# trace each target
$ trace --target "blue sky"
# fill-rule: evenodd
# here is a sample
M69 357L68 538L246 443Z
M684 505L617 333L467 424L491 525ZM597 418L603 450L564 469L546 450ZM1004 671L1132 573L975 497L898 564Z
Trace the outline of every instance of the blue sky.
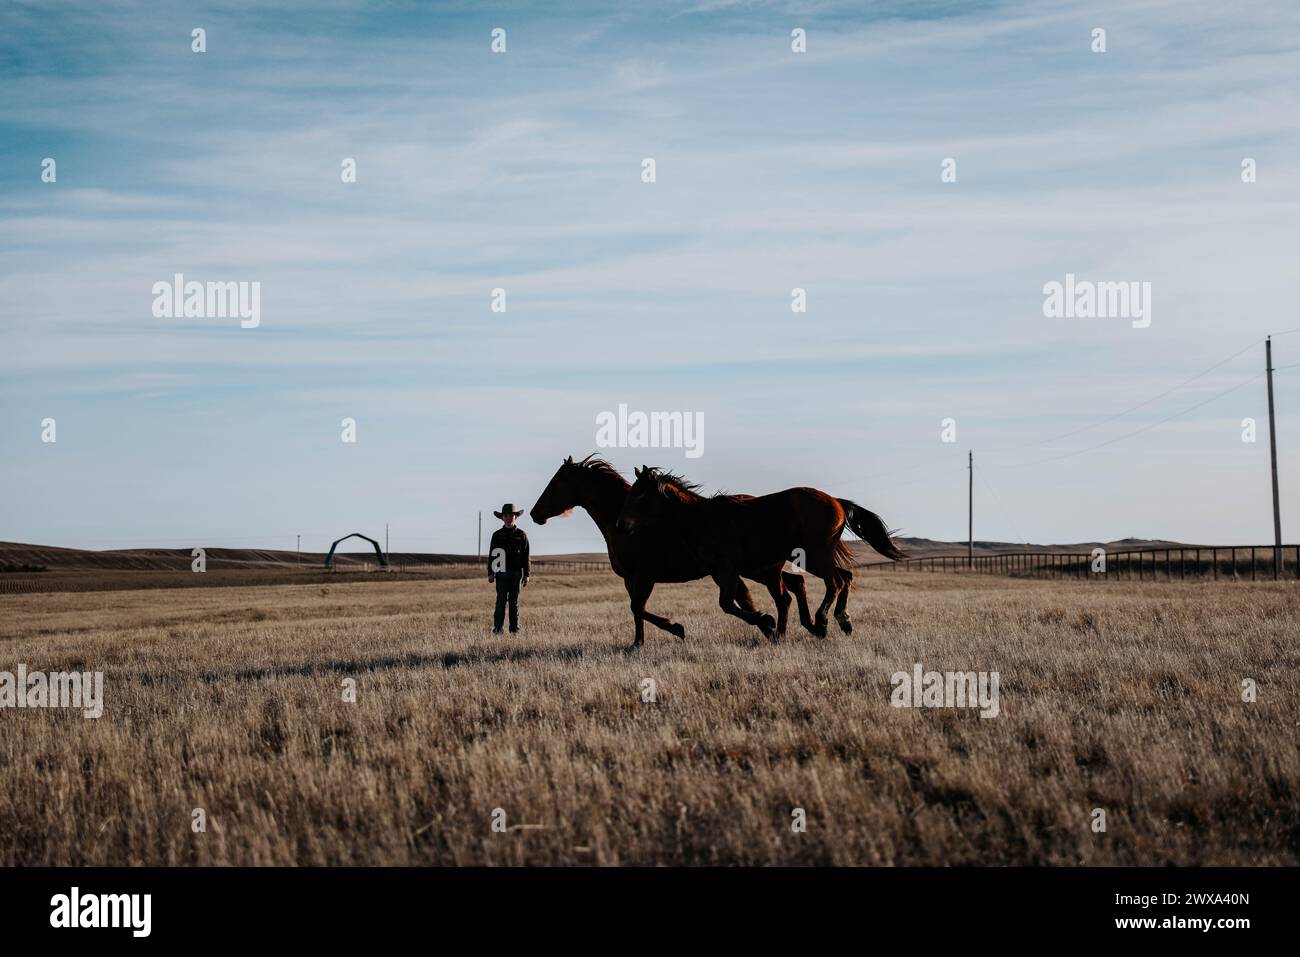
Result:
M703 413L706 454L688 461L680 450L606 450L625 472L642 462L677 467L711 487L759 492L808 483L865 503L910 535L965 538L965 450L977 450L977 538L1063 542L1133 536L1244 543L1271 539L1265 397L1262 379L1137 436L1118 438L1222 392L1263 369L1262 345L1134 413L1052 442L1163 391L1270 333L1300 327L1297 225L1300 221L1300 9L1289 3L1044 3L319 4L6 3L0 22L0 539L87 547L221 545L322 548L344 532L392 530L393 550L472 551L478 510L532 502L564 455L594 451L596 414L619 407ZM192 279L261 282L262 324L153 318L151 285L180 272ZM1153 283L1152 324L1044 318L1042 286L1065 276ZM1284 538L1300 539L1300 369L1277 373ZM529 530L538 553L598 548L594 526L582 515ZM1276 365L1300 364L1300 333L1276 340ZM791 313L791 288L807 289L808 313ZM1259 442L1240 441L1244 417L1260 421ZM343 417L357 420L357 444L339 441ZM192 28L207 29L207 53L190 52ZM340 182L342 158L357 159L357 183ZM507 30L507 53L489 51L492 28ZM492 288L507 289L507 313L489 310ZM790 52L794 27L808 31L808 53ZM939 181L943 158L957 159L957 183ZM1241 183L1242 158L1257 160L1258 182ZM42 158L57 159L57 183L41 182ZM642 158L657 160L657 182L640 182ZM40 442L45 417L57 419L57 443ZM1094 27L1107 30L1107 52L1089 50ZM946 417L957 420L957 442L939 441Z

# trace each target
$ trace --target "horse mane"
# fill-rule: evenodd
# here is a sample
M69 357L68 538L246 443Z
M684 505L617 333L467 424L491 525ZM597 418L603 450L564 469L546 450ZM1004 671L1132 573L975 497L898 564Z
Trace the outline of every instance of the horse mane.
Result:
M697 499L705 497L699 493L699 484L691 481L677 473L652 467L650 471L660 486L661 490L664 485L670 485L681 493L685 493L688 497Z
M627 481L610 462L593 453L583 459L572 463L574 467L583 468L599 474L616 478L624 485L628 485Z
M701 493L699 483L695 483L672 471L651 467L649 471L657 482L660 494L665 497L674 496L680 500L688 502L708 500L734 502L747 500L751 496L737 495L720 491L708 497Z

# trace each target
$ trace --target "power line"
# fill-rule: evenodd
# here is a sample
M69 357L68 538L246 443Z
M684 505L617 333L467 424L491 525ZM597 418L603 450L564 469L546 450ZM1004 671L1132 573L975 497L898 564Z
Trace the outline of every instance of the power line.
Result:
M1260 372L1219 393L1157 421L1127 433L1120 435L1091 447L1070 452L1033 462L992 467L1004 469L1013 468L1019 469L1048 463L1098 450L1121 440L1143 433L1181 416L1243 387L1262 377L1264 373Z
M1263 341L1263 337L1253 341L1237 352L1217 362L1213 365L1170 388L1122 411L1092 423L1065 433L1035 442L1015 446L986 450L992 452L1000 452L1040 446L1079 434L1118 419L1163 398L1206 375L1255 347Z
M1192 376L1161 392L1123 410L1085 426L1038 441L984 450L993 453L1012 451L1037 447L1077 435L1114 421L1157 401L1200 379L1259 345L1267 337L1260 337L1253 340L1244 347ZM945 463L936 459L929 462L923 462L884 471L859 475L847 480L852 482L912 474L919 471L944 467ZM1090 448L1064 454L1056 458L1063 458L1087 452L1146 430L1200 406L1196 405L1151 425ZM1272 334L1273 338L1300 333L1300 327L1295 327ZM885 490L905 483L894 483L888 486L874 487L873 491ZM1299 364L1277 367L1274 371L1296 368ZM1050 458L1025 465L1039 464L1057 460ZM993 468L1010 468L1022 466L993 466ZM1234 390L1230 389L1220 395Z
M949 476L957 471L966 471L967 467L948 464L947 465L937 466L931 469L931 474L924 478L904 481L894 482L887 485L873 485L871 489L872 494L906 486L913 487L931 482L936 478Z

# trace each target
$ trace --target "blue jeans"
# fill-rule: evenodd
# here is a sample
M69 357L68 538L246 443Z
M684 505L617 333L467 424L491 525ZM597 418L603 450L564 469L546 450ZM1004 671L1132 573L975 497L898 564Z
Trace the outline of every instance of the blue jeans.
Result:
M497 592L494 616L494 631L502 628L508 603L509 612L510 632L518 631L518 601L522 576L522 570L510 572L499 572L494 576Z

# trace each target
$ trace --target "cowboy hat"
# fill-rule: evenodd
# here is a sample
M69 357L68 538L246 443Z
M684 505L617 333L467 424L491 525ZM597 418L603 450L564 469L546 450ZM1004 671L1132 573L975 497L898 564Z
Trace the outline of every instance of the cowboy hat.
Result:
M502 507L502 511L494 511L493 515L499 519L503 518L505 513L509 513L518 519L523 513L522 509L516 511L514 508L513 503L505 503Z

